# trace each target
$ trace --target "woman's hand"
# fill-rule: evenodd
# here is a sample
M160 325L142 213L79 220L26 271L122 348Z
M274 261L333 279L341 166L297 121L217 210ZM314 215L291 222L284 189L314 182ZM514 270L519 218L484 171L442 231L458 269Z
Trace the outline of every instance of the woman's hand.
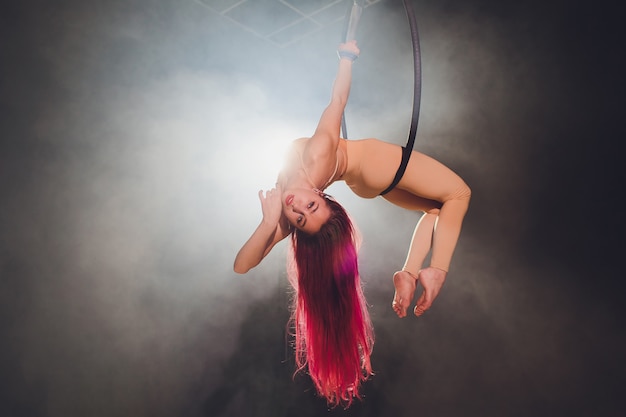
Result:
M234 266L234 271L242 274L247 272L252 268L259 264L263 259L271 250L277 242L285 238L288 235L283 232L279 223L282 215L281 188L278 186L266 192L260 190L258 194L262 207L263 218L258 227L239 251L235 259Z
M343 51L348 52L355 55L357 58L360 54L360 49L358 48L356 40L352 40L345 43L341 43L338 48L338 52L342 52Z
M263 221L273 225L278 225L282 214L282 189L277 184L277 187L265 192L261 189L258 194L262 207Z

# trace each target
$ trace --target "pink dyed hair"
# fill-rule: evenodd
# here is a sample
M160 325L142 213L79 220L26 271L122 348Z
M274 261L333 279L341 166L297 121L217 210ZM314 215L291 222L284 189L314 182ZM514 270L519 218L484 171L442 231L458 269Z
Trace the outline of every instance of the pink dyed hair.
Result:
M318 392L332 406L343 404L349 407L354 398L361 398L359 393L360 383L373 374L370 362L374 341L374 334L361 284L357 261L358 243L354 226L344 208L329 196L325 196L332 213L330 218L317 233L310 235L298 230L292 234L290 254L289 279L295 291L292 301L292 322L295 338L295 355L297 372L307 370Z

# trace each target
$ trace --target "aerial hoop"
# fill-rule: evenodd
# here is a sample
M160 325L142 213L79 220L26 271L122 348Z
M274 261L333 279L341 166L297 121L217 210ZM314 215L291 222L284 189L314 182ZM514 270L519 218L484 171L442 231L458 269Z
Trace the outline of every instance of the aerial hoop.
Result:
M347 42L356 39L356 33L363 7L363 1L353 0L352 5L349 9L349 13L347 13L347 17L346 22L343 33L342 40L343 42ZM341 129L343 138L348 138L345 117L345 112L343 112L341 120Z
M401 164L390 186L379 194L384 195L390 191L398 184L404 173L414 146L418 124L421 98L421 57L418 32L416 21L411 3L411 0L403 0L405 9L409 23L413 49L414 75L414 88L412 118L406 146L403 148Z
M363 8L363 1L353 0L352 5L349 10L346 28L345 29L343 38L345 42L356 39L356 33L358 25Z
M417 25L412 5L410 0L403 0L405 10L408 20L411 36L412 44L414 75L414 87L412 117L406 146L403 149L402 159L401 164L391 185L380 194L382 195L388 192L395 187L402 177L404 173L415 142L419 118L421 99L421 55ZM343 33L343 42L347 42L356 38L356 32L363 8L364 0L353 0L352 4L348 10ZM341 120L341 127L343 138L348 138L344 113Z

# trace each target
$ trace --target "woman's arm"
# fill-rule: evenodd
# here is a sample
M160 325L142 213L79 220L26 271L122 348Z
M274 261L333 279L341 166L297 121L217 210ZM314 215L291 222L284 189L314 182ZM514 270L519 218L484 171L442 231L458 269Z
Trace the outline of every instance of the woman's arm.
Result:
M334 170L337 149L339 142L342 116L349 96L352 74L353 59L348 56L340 57L337 74L333 84L330 102L323 112L314 134L308 142L303 155L304 162L307 166L307 170L314 181L325 182L328 178L328 174ZM355 57L360 53L355 40L339 45L339 51L345 51Z
M249 270L258 265L277 243L289 235L290 232L288 224L282 213L281 193L280 188L274 188L263 195L263 191L259 191L259 197L261 201L263 215L263 219L259 225L248 240L239 251L234 262L234 272L242 274L248 272Z

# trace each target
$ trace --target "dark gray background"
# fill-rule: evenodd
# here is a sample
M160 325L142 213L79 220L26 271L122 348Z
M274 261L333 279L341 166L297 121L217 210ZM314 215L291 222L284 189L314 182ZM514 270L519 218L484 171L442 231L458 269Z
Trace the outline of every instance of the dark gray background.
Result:
M376 375L364 385L364 399L348 410L328 410L304 376L292 380L293 360L285 334L289 294L284 269L286 245L280 244L261 266L242 277L231 272L234 255L261 218L257 189L272 187L277 153L294 138L310 135L328 98L337 60L335 53L343 23L337 20L281 46L265 37L282 18L276 1L258 1L248 19L266 24L255 34L218 8L191 0L37 1L3 4L0 15L0 198L0 416L302 416L335 415L384 416L623 416L625 335L623 329L624 167L619 149L624 139L624 53L621 18L617 8L598 2L585 5L562 1L509 2L480 0L414 1L424 59L422 107L416 147L440 159L464 177L473 190L473 199L446 286L430 312L421 318L396 319L391 309L392 273L402 265L417 215L397 209L381 199L360 200L339 183L329 189L353 214L365 239L360 264L377 336L373 360ZM352 95L346 114L350 138L374 136L403 144L411 113L412 77L410 37L401 1L383 0L365 9L357 37L363 53L355 65Z

